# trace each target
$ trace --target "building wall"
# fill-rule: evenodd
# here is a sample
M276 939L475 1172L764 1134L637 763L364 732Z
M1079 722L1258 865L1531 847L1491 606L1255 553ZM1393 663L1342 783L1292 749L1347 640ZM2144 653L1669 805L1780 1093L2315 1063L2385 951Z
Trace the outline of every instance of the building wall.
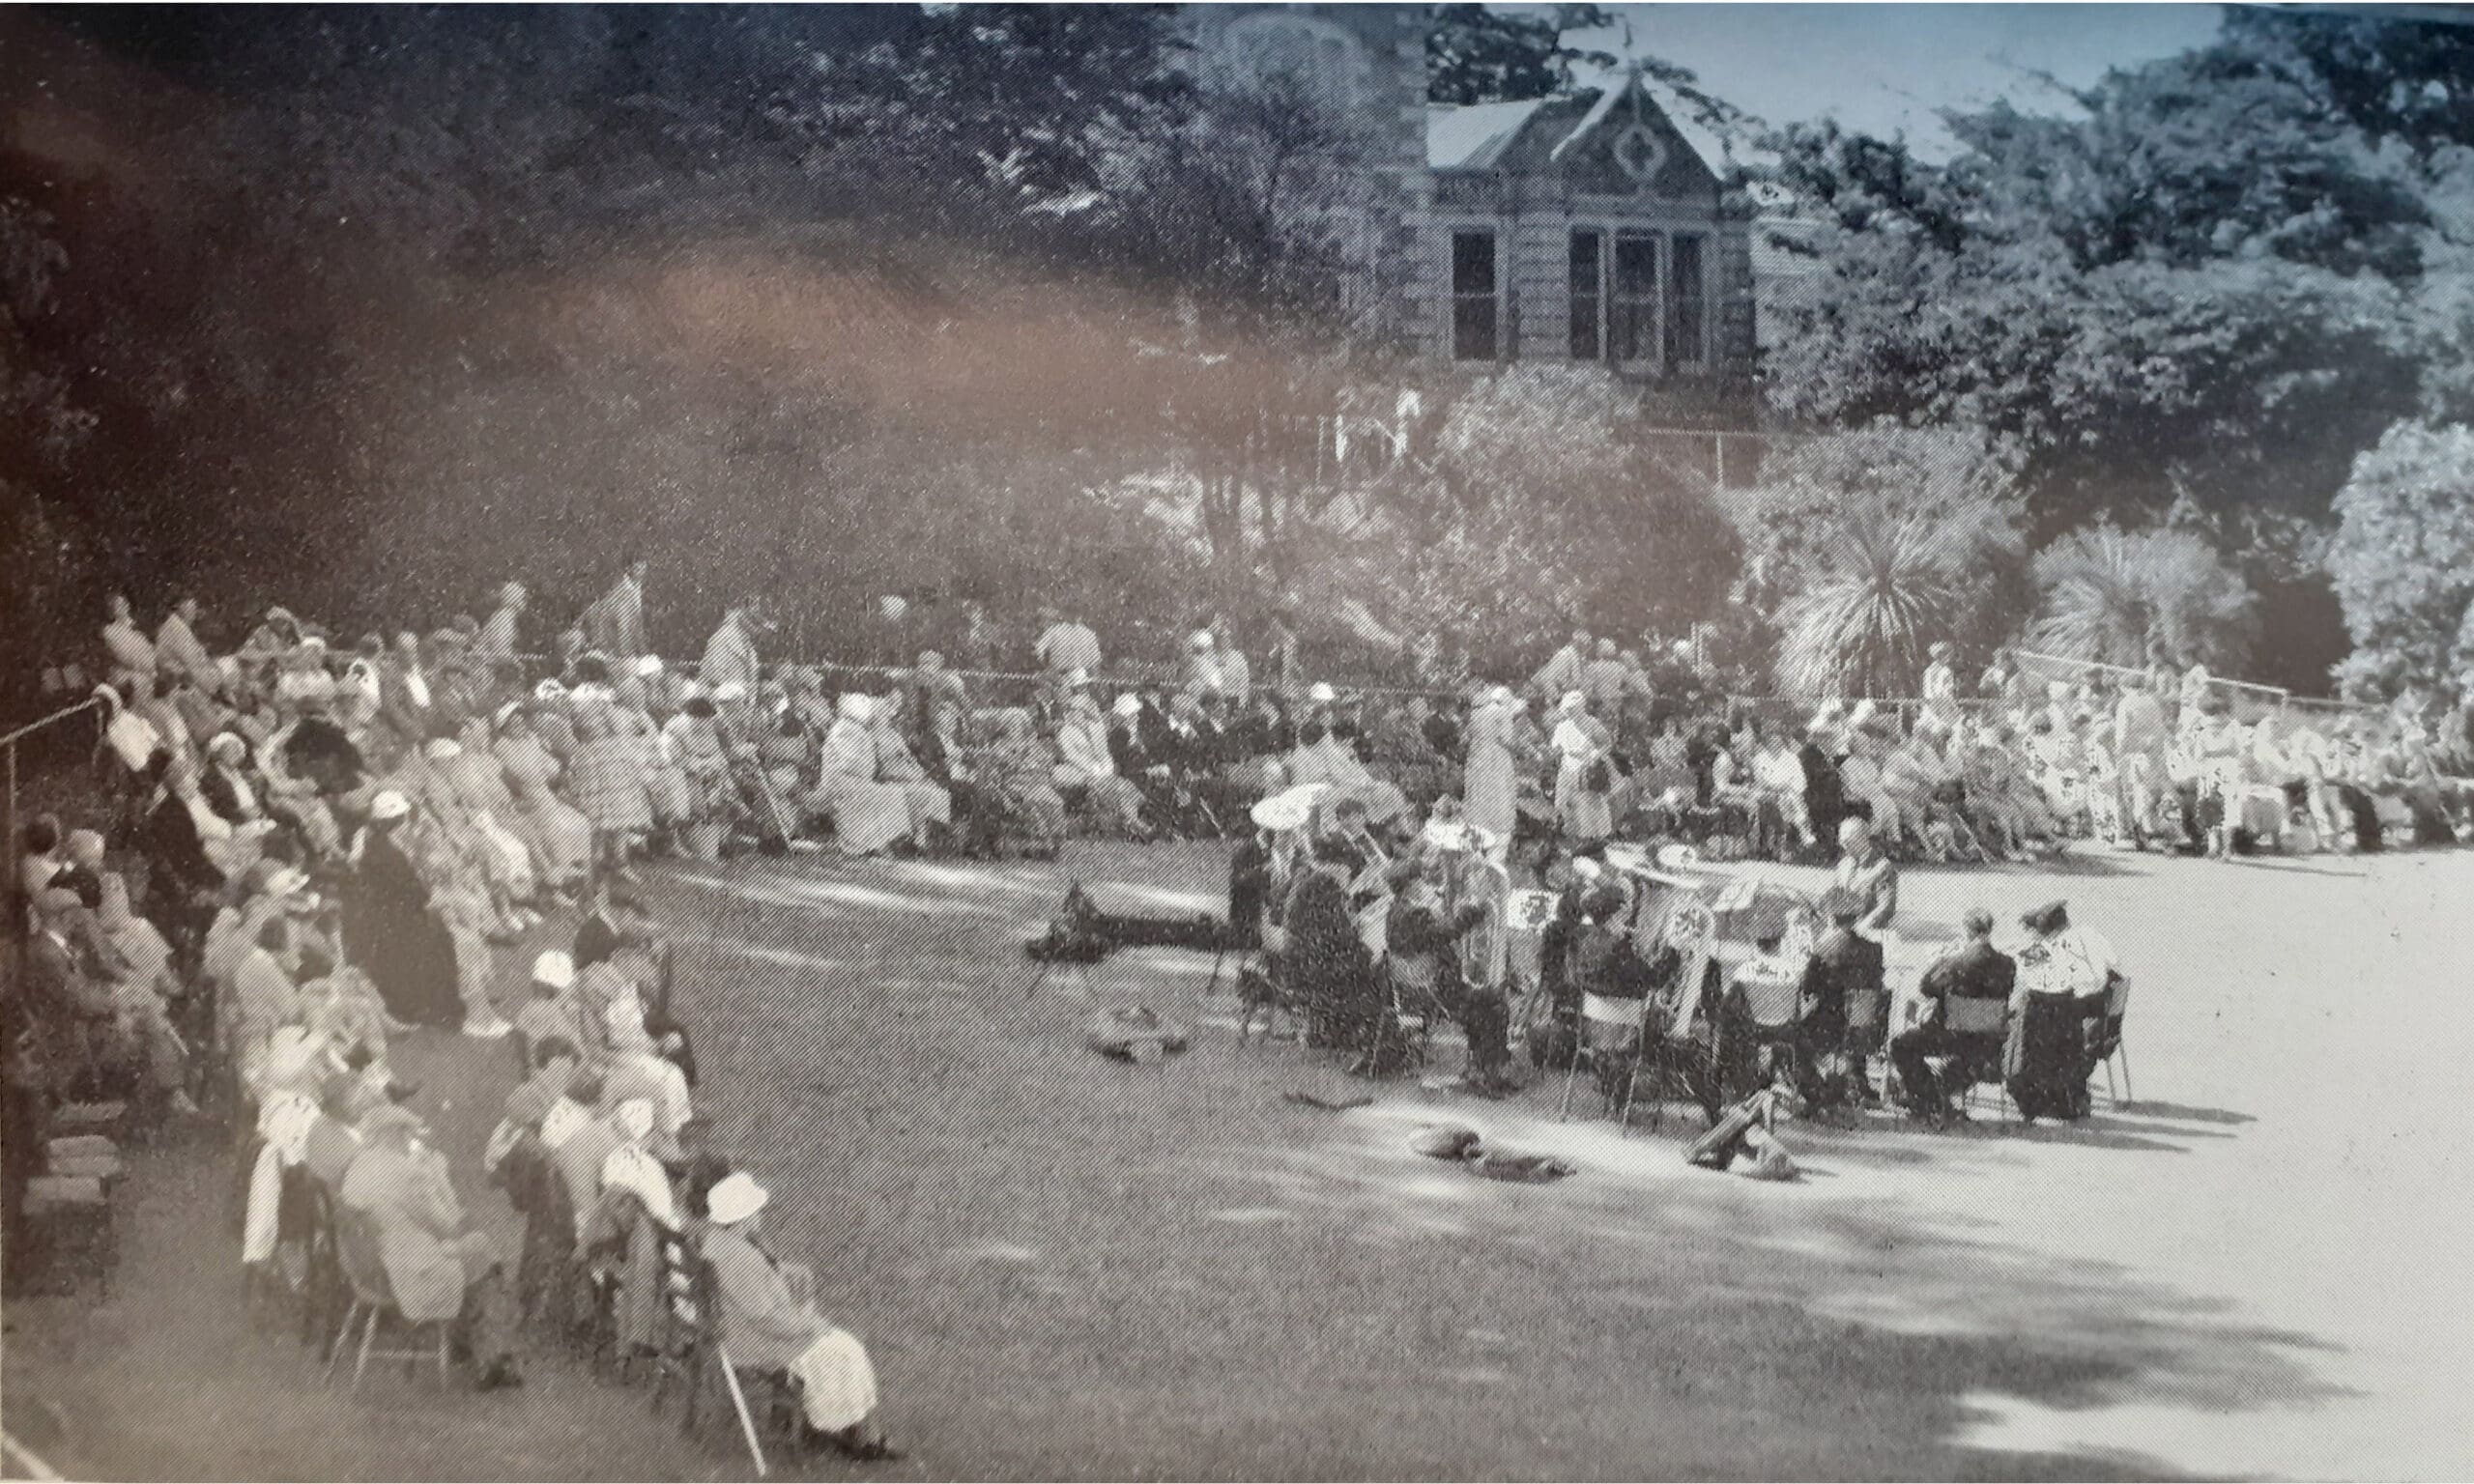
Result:
M1368 350L1408 352L1442 363L1452 361L1451 251L1454 228L1484 227L1498 232L1499 361L1569 362L1568 235L1577 224L1697 231L1709 238L1705 270L1710 355L1705 368L1657 378L1674 394L1679 421L1730 420L1754 365L1754 295L1749 236L1741 214L1722 207L1712 182L1670 125L1657 121L1669 159L1642 191L1597 153L1578 151L1549 169L1531 159L1517 172L1436 172L1426 166L1425 35L1430 12L1423 5L1234 5L1189 6L1185 17L1204 67L1242 70L1283 50L1309 57L1317 74L1338 56L1337 100L1362 130L1364 244L1356 340Z

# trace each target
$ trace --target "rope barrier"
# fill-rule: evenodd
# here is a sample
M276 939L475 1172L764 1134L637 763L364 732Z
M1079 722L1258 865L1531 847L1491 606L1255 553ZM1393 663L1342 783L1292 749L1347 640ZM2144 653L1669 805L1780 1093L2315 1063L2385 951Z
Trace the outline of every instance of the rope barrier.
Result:
M87 710L98 708L102 704L101 698L90 697L84 700L29 723L0 736L0 747L14 746L16 742L43 728Z

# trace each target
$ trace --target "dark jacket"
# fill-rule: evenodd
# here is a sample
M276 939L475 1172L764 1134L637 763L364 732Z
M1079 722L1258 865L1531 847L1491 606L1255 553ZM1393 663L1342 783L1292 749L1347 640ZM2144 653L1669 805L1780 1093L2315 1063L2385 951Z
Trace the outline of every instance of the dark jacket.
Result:
M1881 945L1843 927L1834 927L1818 942L1807 961L1801 988L1806 1001L1814 1007L1806 1016L1807 1023L1835 1028L1846 1023L1848 995L1860 990L1880 991L1884 985L1884 960Z

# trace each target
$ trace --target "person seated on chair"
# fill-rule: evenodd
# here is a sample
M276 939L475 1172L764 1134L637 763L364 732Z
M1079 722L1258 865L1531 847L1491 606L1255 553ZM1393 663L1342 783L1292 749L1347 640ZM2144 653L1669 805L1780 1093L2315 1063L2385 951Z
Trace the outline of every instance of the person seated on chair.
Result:
M468 1230L442 1155L427 1145L423 1123L406 1108L389 1103L371 1110L361 1121L362 1149L343 1176L340 1204L370 1218L391 1296L408 1323L451 1322L456 1350L477 1368L476 1386L484 1390L522 1384L512 1345L515 1329L509 1291L484 1233Z
M1842 853L1835 869L1834 891L1855 900L1860 909L1855 928L1876 942L1895 918L1898 907L1898 868L1877 846L1872 826L1863 818L1846 818L1839 823L1838 839Z
M596 913L578 927L572 962L579 973L596 964L613 962L629 971L644 1008L644 1025L663 1053L678 1066L689 1087L696 1085L697 1070L687 1027L676 1017L672 998L673 971L671 944L661 936L657 923L633 883L623 878L606 882Z
M1625 920L1630 900L1625 888L1596 871L1581 898L1579 918L1571 925L1566 942L1566 992L1578 1015L1587 997L1628 1002L1645 1001L1653 986L1653 974L1631 940ZM1601 1086L1611 1103L1619 1099L1632 1061L1642 1049L1633 1031L1624 1030L1619 1041L1607 1039L1617 1033L1610 1026L1592 1021L1584 1013L1578 1021L1583 1045L1592 1052ZM1664 1026L1649 1025L1650 1036L1663 1035ZM1575 867L1586 861L1596 864L1589 856L1575 857Z
M1926 1019L1893 1039L1889 1054L1912 1112L1933 1119L1946 1119L1956 1114L1955 1099L1972 1082L2000 1070L2004 1037L1998 1013L1981 1008L1992 1005L2004 1012L2015 987L2016 962L1992 944L1993 917L1981 908L1971 910L1964 919L1965 944L1926 968L1916 991L1926 1003ZM1950 1057L1945 1073L1936 1074L1927 1058Z
M1831 926L1811 951L1802 975L1803 1030L1801 1051L1805 1099L1817 1105L1838 1095L1852 1095L1867 1102L1876 1100L1865 1071L1865 1060L1879 1046L1884 1029L1885 968L1882 944L1861 931L1867 909L1863 897L1834 890L1826 900Z
M1310 858L1298 864L1281 917L1286 939L1281 973L1306 1012L1308 1044L1318 1049L1363 1050L1377 996L1369 955L1352 915L1348 884L1357 872L1353 853L1338 837L1324 836L1313 841Z
M1722 1097L1731 1102L1756 1093L1758 1083L1783 1080L1777 1068L1765 1079L1760 1063L1764 1035L1799 1036L1807 960L1784 953L1785 922L1763 922L1757 928L1755 956L1740 963L1730 977L1718 1011L1719 1042L1726 1065L1721 1068Z
M569 955L547 949L537 956L532 973L532 998L519 1010L513 1023L528 1051L553 1041L561 1041L574 1045L585 1045L584 1013L576 989L576 968Z
M1400 864L1398 893L1388 911L1386 930L1388 975L1396 1003L1415 1013L1431 1004L1459 1023L1468 1046L1469 1067L1464 1080L1471 1089L1491 1094L1509 1090L1509 1007L1499 987L1466 984L1457 948L1461 939L1486 923L1490 907L1482 900L1471 900L1448 918L1443 913L1444 893L1453 868L1451 855L1433 850L1419 864Z
M2084 1119L2089 1114L2087 1046L2088 1022L2102 1023L2118 968L2114 946L2100 934L2071 925L2065 901L2056 900L2022 915L2022 924L2033 936L2018 955L2013 1009L2021 1016L2019 1060L2008 1086L2022 1117L2031 1123L2040 1118Z
M763 1239L761 1216L770 1192L742 1171L729 1175L712 1185L705 1206L710 1220L700 1244L720 1295L722 1341L733 1368L788 1370L798 1385L806 1441L831 1445L858 1460L888 1460L902 1456L889 1444L878 1418L878 1397L873 1364L861 1342L818 1313L813 1273L805 1266L781 1260Z

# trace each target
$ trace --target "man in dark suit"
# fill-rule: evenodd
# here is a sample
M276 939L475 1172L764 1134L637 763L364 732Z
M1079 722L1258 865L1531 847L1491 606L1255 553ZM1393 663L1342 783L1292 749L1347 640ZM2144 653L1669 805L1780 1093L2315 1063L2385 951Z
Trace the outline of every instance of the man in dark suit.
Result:
M1868 1102L1876 1099L1864 1071L1864 1061L1879 1046L1884 1029L1885 968L1882 945L1855 930L1865 910L1863 900L1849 894L1832 892L1826 903L1833 926L1816 944L1807 960L1802 980L1804 1097L1816 1103L1851 1093Z
M52 885L37 896L34 905L39 925L25 950L23 1016L36 1038L46 1090L55 1100L64 1100L100 1073L109 1049L114 1009L109 989L87 972L75 944L76 921L86 910L73 890Z
M1911 1111L1937 1120L1953 1117L1952 1095L1963 1092L1974 1076L1960 1070L1988 1068L1997 1075L2000 1070L2004 1036L2003 1021L2016 978L2016 961L1992 944L1993 919L1987 911L1974 909L1965 919L1966 943L1928 967L1918 985L1918 995L1928 1003L1926 1019L1893 1039L1889 1051ZM1950 1075L1937 1074L1926 1059L1948 1056Z

